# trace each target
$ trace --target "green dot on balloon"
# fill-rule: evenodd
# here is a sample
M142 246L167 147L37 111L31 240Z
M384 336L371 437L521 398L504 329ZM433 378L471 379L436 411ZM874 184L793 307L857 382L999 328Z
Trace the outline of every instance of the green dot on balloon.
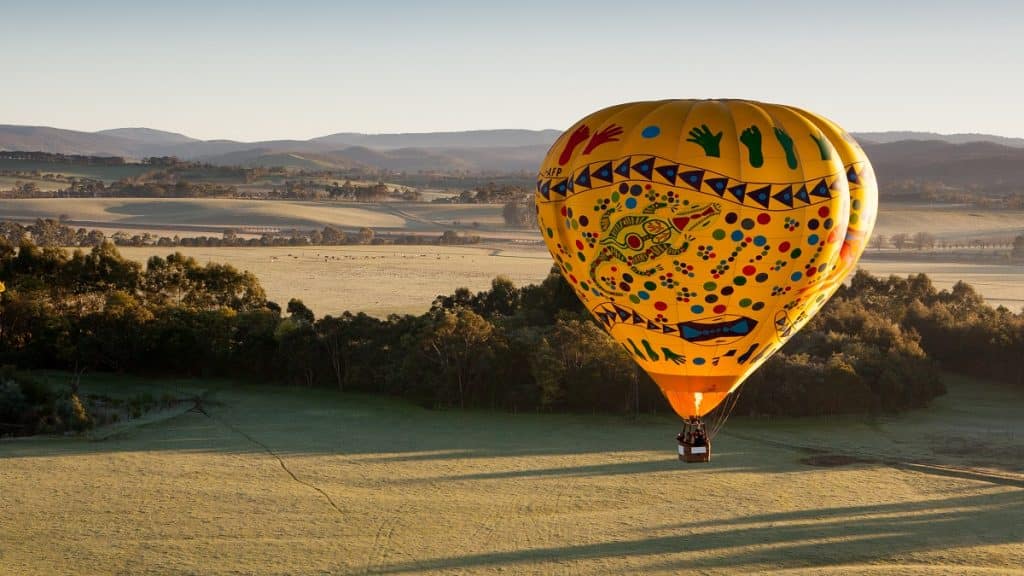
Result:
M733 279L733 283L739 286L743 286L746 282L746 278L742 276L738 276Z
M721 229L715 229L712 234L713 238L717 240L721 240L724 239L725 235L725 231Z
M611 200L614 202L618 202L620 198L620 196L618 192L613 192L611 196Z
M551 228L547 228L547 230L546 231L549 238L553 237L553 231Z
M644 287L648 290L654 290L657 288L657 284L652 281L648 281L644 283Z
M750 298L744 298L739 301L739 306L745 308L750 306L752 302Z
M635 304L639 304L640 302L640 298L635 295L630 295L629 297L630 301L634 303Z
M800 257L802 253L801 249L798 248L793 250L792 251L790 255L792 259L796 259Z
M717 286L718 285L714 282L706 282L703 286L704 290L709 292L712 291L716 290Z

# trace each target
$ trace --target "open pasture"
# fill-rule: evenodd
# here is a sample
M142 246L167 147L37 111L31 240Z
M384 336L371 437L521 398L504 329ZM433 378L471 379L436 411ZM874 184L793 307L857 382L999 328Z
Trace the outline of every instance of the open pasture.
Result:
M447 246L371 246L272 247L248 248L159 248L153 247L119 248L123 255L143 263L152 255L164 256L175 251L194 257L200 262L226 262L255 273L270 298L283 306L291 298L299 298L319 316L347 311L362 312L382 317L392 313L421 313L427 311L435 296L451 294L457 287L467 287L475 292L489 288L493 279L499 275L508 276L518 286L541 282L553 265L549 254L543 249Z
M255 226L279 228L321 228L328 225L351 229L367 226L381 232L407 232L439 234L446 229L456 229L495 240L486 247L365 246L290 248L180 248L201 261L228 262L257 274L271 298L281 303L298 296L320 314L360 310L379 315L395 312L423 312L434 297L464 285L474 290L485 289L496 275L505 274L521 285L542 279L550 267L550 257L539 244L528 248L518 242L537 242L540 233L533 229L505 229L499 205L465 205L414 203L365 204L207 199L49 199L45 200L0 200L0 217L26 219L67 215L73 225L136 232L150 229L157 235L215 234L222 229ZM883 205L876 232L890 237L896 233L930 232L944 242L1005 238L1024 233L1024 212L900 205ZM948 288L961 279L973 285L994 305L1003 305L1018 311L1024 304L1024 267L970 263L938 263L916 260L914 250L908 250L904 259L873 260L870 248L860 266L877 275L928 273L939 288ZM172 248L124 248L124 253L143 262L152 254L166 255Z
M975 239L983 240L1010 239L1024 233L1024 210L981 209L963 206L888 204L881 203L875 233L884 235L890 238L897 233L905 233L911 236L919 232L926 232L935 236L938 241L949 243L967 242Z
M332 225L351 229L366 226L381 231L439 233L446 229L458 229L491 237L523 240L540 238L534 229L509 229L505 227L500 205L448 204L389 202L379 204L221 199L177 199L99 198L95 199L0 199L0 218L55 218L62 213L77 221L143 228L148 225L164 230L188 230L193 226L223 227L266 226L309 229ZM882 203L875 232L890 237L898 233L928 232L943 242L969 242L973 240L1009 239L1024 232L1024 210L985 210L959 206L890 204Z
M319 315L336 314L346 310L384 316L390 313L421 313L427 310L435 295L452 293L458 287L467 287L474 291L488 288L493 278L499 275L509 276L518 286L539 282L546 276L552 265L551 257L543 247L495 244L484 246L340 246L244 248L159 248L155 247L121 248L122 255L143 263L152 255L164 256L177 250L202 262L227 262L256 274L271 300L284 304L291 298L300 298ZM1018 312L1024 305L1024 267L981 264L946 264L918 261L874 261L864 259L859 267L880 276L928 273L938 289L950 289L959 279L970 283L993 305L1003 305Z
M716 439L711 464L686 466L675 459L674 418L646 416L634 421L617 417L430 411L394 401L313 390L236 386L220 382L173 383L173 387L206 389L205 414L193 410L124 429L100 442L81 438L38 438L0 442L0 574L416 574L420 573L613 574L1018 574L1024 563L1024 460L1019 392L953 378L950 393L927 410L894 417L763 421L734 418Z
M0 170L27 172L37 171L46 174L58 174L70 177L100 180L108 184L122 178L133 178L157 168L141 164L126 164L118 166L54 163L29 160L12 160L2 159L0 163Z

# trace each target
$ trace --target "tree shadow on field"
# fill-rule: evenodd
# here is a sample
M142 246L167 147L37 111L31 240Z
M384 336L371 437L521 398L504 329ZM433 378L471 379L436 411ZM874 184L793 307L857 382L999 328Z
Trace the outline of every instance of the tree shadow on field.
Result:
M207 394L197 408L157 421L133 426L98 441L82 437L43 436L0 440L0 458L66 456L142 450L165 451L245 453L264 450L238 432L243 432L270 447L279 455L345 455L380 463L423 462L497 457L559 455L644 451L669 452L674 458L676 423L672 418L647 418L637 421L615 416L488 412L484 411L430 410L389 398L341 394L332 391L250 386L222 386Z
M395 574L433 570L472 570L497 566L510 567L557 562L563 569L566 563L628 558L633 559L653 558L653 562L645 565L631 564L633 570L640 572L673 571L684 573L696 569L752 567L770 565L773 570L820 567L867 562L902 561L907 554L945 550L955 554L957 549L981 545L1020 544L1024 536L1024 494L1015 490L935 501L888 504L842 508L820 508L804 511L743 517L720 522L659 527L648 530L659 535L627 540L456 556L380 566L376 573ZM664 560L658 556L686 555L680 559Z

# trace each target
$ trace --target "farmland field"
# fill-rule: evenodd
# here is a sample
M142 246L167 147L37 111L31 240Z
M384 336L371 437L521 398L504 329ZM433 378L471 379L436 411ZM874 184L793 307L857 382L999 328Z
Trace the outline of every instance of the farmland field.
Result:
M151 385L156 392L206 390L205 413L181 410L98 441L81 438L38 438L0 442L0 574L401 574L424 573L607 574L1015 574L1024 566L1024 424L1016 411L1024 396L995 386L953 379L950 393L929 409L895 417L757 421L733 418L715 443L712 463L686 466L674 459L674 419L649 415L634 421L615 417L429 411L395 401L309 390L242 386L210 381L130 383L132 393ZM99 377L85 381L82 390L114 388Z
M201 261L227 262L256 273L272 299L282 303L293 297L301 298L320 315L349 310L379 314L425 311L436 294L447 294L461 285L478 291L487 287L493 277L503 273L520 285L542 280L550 267L550 258L541 246L526 247L523 243L539 241L539 233L532 229L510 229L503 226L501 206L416 203L365 204L205 199L51 199L43 200L0 200L0 218L28 219L66 214L75 225L135 233L149 229L157 235L219 234L223 229L244 227L315 228L331 225L351 229L367 226L381 232L410 232L436 235L449 228L481 235L490 240L485 247L363 246L290 248L180 248ZM894 204L882 206L876 233L891 237L895 233L929 232L945 243L998 239L1003 242L1024 231L1024 211L970 210L954 207ZM924 261L911 250L903 257L879 259L871 248L860 265L876 275L927 273L941 290L963 280L975 286L989 303L1019 310L1024 306L1024 267L971 262L939 263ZM151 254L167 255L171 248L125 248L122 252L143 263Z
M541 282L552 266L551 256L542 248L403 246L380 245L376 246L263 247L259 248L165 248L145 247L120 249L123 255L143 263L151 256L178 251L195 258L200 262L226 262L255 273L270 299L283 305L291 298L299 298L319 315L336 314L345 311L360 311L382 317L392 313L421 313L427 310L435 296L451 294L459 286L479 291L490 287L492 279L499 275L509 276L517 286Z
M543 247L494 244L485 246L344 246L237 248L159 248L155 247L121 248L122 254L141 263L154 255L164 256L177 250L201 262L227 262L256 274L271 300L284 304L291 298L300 298L319 315L334 314L347 310L382 316L392 313L421 313L427 310L435 295L452 293L457 287L467 287L474 291L488 288L492 279L499 275L509 276L517 286L540 282L551 268L552 259ZM1004 305L1018 312L1024 305L1024 267L980 264L942 264L918 261L874 261L865 258L859 266L876 275L927 273L938 289L947 289L961 279L973 285L993 305Z
M0 199L0 217L9 218L55 217L65 213L71 220L140 228L150 225L162 230L188 230L195 226L222 228L250 226L274 226L282 228L318 228L328 225L352 228L367 226L383 231L440 232L447 228L461 228L492 236L520 239L538 238L534 230L504 229L500 205L408 203L382 203L378 204L212 199L101 199ZM875 232L889 237L898 233L929 232L944 242L999 239L1004 241L1024 232L1024 211L971 209L962 207L894 204L882 204Z

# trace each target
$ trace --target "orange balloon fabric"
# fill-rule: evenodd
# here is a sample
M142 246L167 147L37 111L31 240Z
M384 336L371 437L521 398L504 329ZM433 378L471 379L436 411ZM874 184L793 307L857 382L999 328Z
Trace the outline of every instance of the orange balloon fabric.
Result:
M873 227L877 208L877 192L870 163L855 141L834 123L798 108L740 100L668 100L615 105L587 116L559 137L543 161L537 181L538 222L550 252L567 280L596 319L653 378L680 417L699 417L711 411L816 313L855 266Z

